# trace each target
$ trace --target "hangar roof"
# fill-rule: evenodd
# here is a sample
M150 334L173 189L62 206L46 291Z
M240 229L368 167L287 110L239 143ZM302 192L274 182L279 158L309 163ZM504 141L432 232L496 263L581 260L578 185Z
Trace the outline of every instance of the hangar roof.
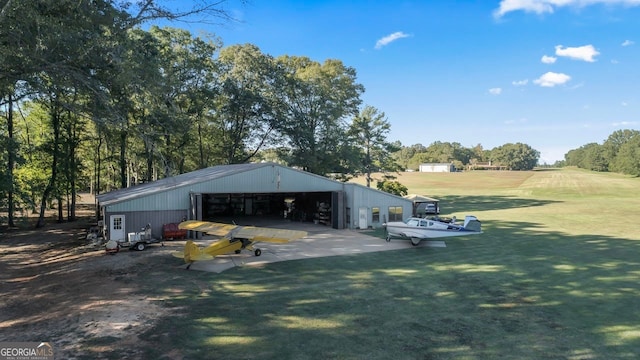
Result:
M220 165L206 168L174 176L143 184L117 190L102 194L97 195L98 202L102 205L108 205L124 201L165 191L173 188L191 185L205 181L219 178L256 169L260 167L278 165L273 163L250 163L247 164Z
M224 192L229 192L230 187L245 192L256 192L288 191L292 192L311 191L306 189L325 189L321 191L345 190L345 186L358 194L357 198L366 202L371 200L372 195L388 197L404 200L411 204L410 200L357 184L349 183L344 183L314 174L275 163L258 163L223 165L214 166L142 184L97 195L99 206L104 207L117 207L126 203L125 209L142 208L151 208L158 210L169 208L182 208L180 201L185 201L184 191L202 191L203 187L210 190L210 185L214 184L215 189ZM256 186L258 174L266 168L278 168L277 175L277 180L269 178ZM292 171L296 176L284 176L281 183L280 170ZM124 207L117 210L123 211Z

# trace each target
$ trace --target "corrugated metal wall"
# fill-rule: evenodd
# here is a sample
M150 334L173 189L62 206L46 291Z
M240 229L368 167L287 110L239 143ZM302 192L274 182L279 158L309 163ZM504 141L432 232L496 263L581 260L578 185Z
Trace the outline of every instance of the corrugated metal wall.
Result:
M107 232L109 229L109 215L125 215L125 233L127 234L141 231L141 228L147 224L151 224L152 233L152 237L156 239L161 239L162 235L162 225L168 223L178 223L182 221L182 219L187 217L187 210L178 210L170 211L165 210L161 211L142 211L120 212L113 212L111 213L105 212L104 217L104 223L107 224Z
M347 227L354 228L358 228L359 212L359 208L366 207L368 216L367 222L369 227L377 228L381 227L382 223L389 220L389 207L402 207L403 211L403 219L409 218L412 214L412 201L387 193L360 185L356 184L345 184L345 188L347 193L348 203L350 215L350 223ZM380 222L374 223L372 219L372 208L377 206L380 210Z
M184 217L189 218L192 194L225 193L285 193L308 192L344 192L345 213L340 215L340 223L349 228L358 228L359 208L367 207L368 226L376 228L389 219L389 206L403 207L403 218L409 217L412 212L412 201L360 185L337 182L320 176L274 164L267 166L260 166L248 171L215 177L213 179L182 186L169 187L166 191L149 191L149 195L142 194L136 198L104 206L103 214L106 225L109 221L109 215L126 215L125 225L127 233L138 231L143 226L151 222L153 234L160 237L163 223L178 222ZM380 210L380 221L373 223L371 209L377 206Z
M195 184L175 188L165 191L110 205L105 210L111 213L120 212L152 210L188 210L190 205L190 193L263 193L339 191L343 190L343 184L323 177L280 166L265 166L249 171L210 180Z

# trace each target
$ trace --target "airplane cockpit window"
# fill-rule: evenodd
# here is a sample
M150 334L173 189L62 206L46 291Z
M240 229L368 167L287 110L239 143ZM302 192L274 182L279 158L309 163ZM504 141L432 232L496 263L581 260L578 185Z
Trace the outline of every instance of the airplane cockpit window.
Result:
M420 223L420 227L427 227L427 221L423 220L421 220Z
M406 226L416 226L416 228L419 224L419 223L417 219L409 219L406 224L408 225Z

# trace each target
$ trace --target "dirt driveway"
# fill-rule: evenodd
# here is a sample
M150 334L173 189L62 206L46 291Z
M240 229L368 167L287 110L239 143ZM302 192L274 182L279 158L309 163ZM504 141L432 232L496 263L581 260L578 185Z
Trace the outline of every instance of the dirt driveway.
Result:
M111 358L109 354L116 349L127 349L127 357L140 357L136 350L144 339L139 336L154 325L167 311L158 299L150 297L141 290L142 286L169 276L184 277L184 263L170 256L171 252L182 249L185 241L165 242L165 246L154 245L141 252L125 250L115 255L106 255L103 248L85 239L91 224L90 217L71 223L51 224L40 230L0 230L0 341L51 342L57 359L80 359ZM408 242L387 242L353 231L339 231L316 225L309 232L309 237L297 242L283 245L265 245L262 257L255 257L248 253L232 256L225 256L211 262L194 265L194 269L218 272L234 266L251 265L302 258L394 249L408 247Z
M109 352L109 346L87 346L87 339L94 337L112 337L118 340L118 346L134 345L138 340L137 335L149 326L165 311L149 299L141 298L137 290L128 279L152 264L157 257L167 257L170 250L180 248L179 244L168 244L165 248L158 246L143 252L125 251L113 256L106 255L102 247L93 245L85 237L90 226L89 219L75 222L51 225L39 230L0 230L0 341L39 342L50 342L53 346L56 359L91 358L102 351Z

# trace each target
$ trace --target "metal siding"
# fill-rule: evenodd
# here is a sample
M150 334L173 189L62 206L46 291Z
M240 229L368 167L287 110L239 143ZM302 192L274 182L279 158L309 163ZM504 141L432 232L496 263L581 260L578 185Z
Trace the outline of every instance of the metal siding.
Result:
M104 210L105 220L111 214L136 214L132 221L126 220L127 233L137 231L148 223L152 223L154 233L161 230L161 222L173 222L177 220L163 220L173 215L165 214L179 214L178 219L189 214L191 193L251 193L326 192L345 191L345 208L349 208L350 223L345 225L349 228L357 227L359 207L368 207L368 224L378 227L381 223L372 223L371 207L380 207L380 222L388 220L388 206L402 206L405 217L412 213L412 202L397 196L356 184L339 182L317 175L275 164L253 164L256 166L239 166L243 171L233 171L233 166L221 166L222 170L216 171L216 167L199 171L195 175L185 176L183 181L169 180L159 184L162 190L152 189L147 183L145 191L135 190L133 196L123 189L114 194L103 195L108 200ZM123 200L118 202L121 193Z
M422 172L453 172L455 168L453 164L451 163L427 163L425 164L420 164L419 167L419 171Z
M162 225L168 223L179 223L182 219L187 217L187 211L173 210L166 211L140 211L124 212L120 211L112 212L105 212L104 219L109 219L110 215L125 215L125 230L126 234L141 231L147 224L151 224L152 232L152 237L156 239L161 239L162 235ZM109 223L105 222L108 230Z
M189 188L176 188L164 192L125 201L107 206L108 211L112 212L138 211L157 210L155 211L168 210L184 210L189 208Z
M163 192L173 188L187 187L191 185L208 181L213 179L222 178L233 174L245 172L256 168L272 166L276 164L249 164L223 165L206 168L175 176L158 180L153 182L138 185L101 194L97 196L99 202L103 205L108 205Z
M280 166L275 165L258 167L251 170L232 174L182 186L169 187L164 191L155 193L150 191L148 194L120 202L112 203L106 206L108 212L118 212L154 210L178 210L189 209L190 193L262 193L297 192L341 191L344 187L342 183L316 175Z
M272 167L261 167L245 172L231 175L196 184L190 185L187 192L206 193L266 193L289 192L302 192L335 191L342 190L342 183L337 182L314 175L279 166Z
M388 208L391 206L403 206L403 215L405 218L411 216L413 203L409 200L387 193L377 190L354 184L349 184L347 194L350 199L349 203L351 214L351 221L350 228L356 228L359 217L358 210L361 207L368 207L367 218L367 223L374 227L379 227L384 221L389 219ZM380 223L373 223L371 207L380 207Z
M333 180L317 175L286 168L281 169L281 188L297 192L313 192L336 191L342 191L344 188L344 183Z
M220 179L214 184L215 188L210 191L201 191L205 193L266 193L289 192L304 192L337 191L342 190L342 183L328 179L312 174L280 166L270 166L268 167L263 167L244 173L236 174Z
M344 191L337 191L332 193L331 199L332 203L332 227L336 229L344 229L345 227L349 227L349 223L345 225L345 217L346 219L345 209L349 207L347 201Z

